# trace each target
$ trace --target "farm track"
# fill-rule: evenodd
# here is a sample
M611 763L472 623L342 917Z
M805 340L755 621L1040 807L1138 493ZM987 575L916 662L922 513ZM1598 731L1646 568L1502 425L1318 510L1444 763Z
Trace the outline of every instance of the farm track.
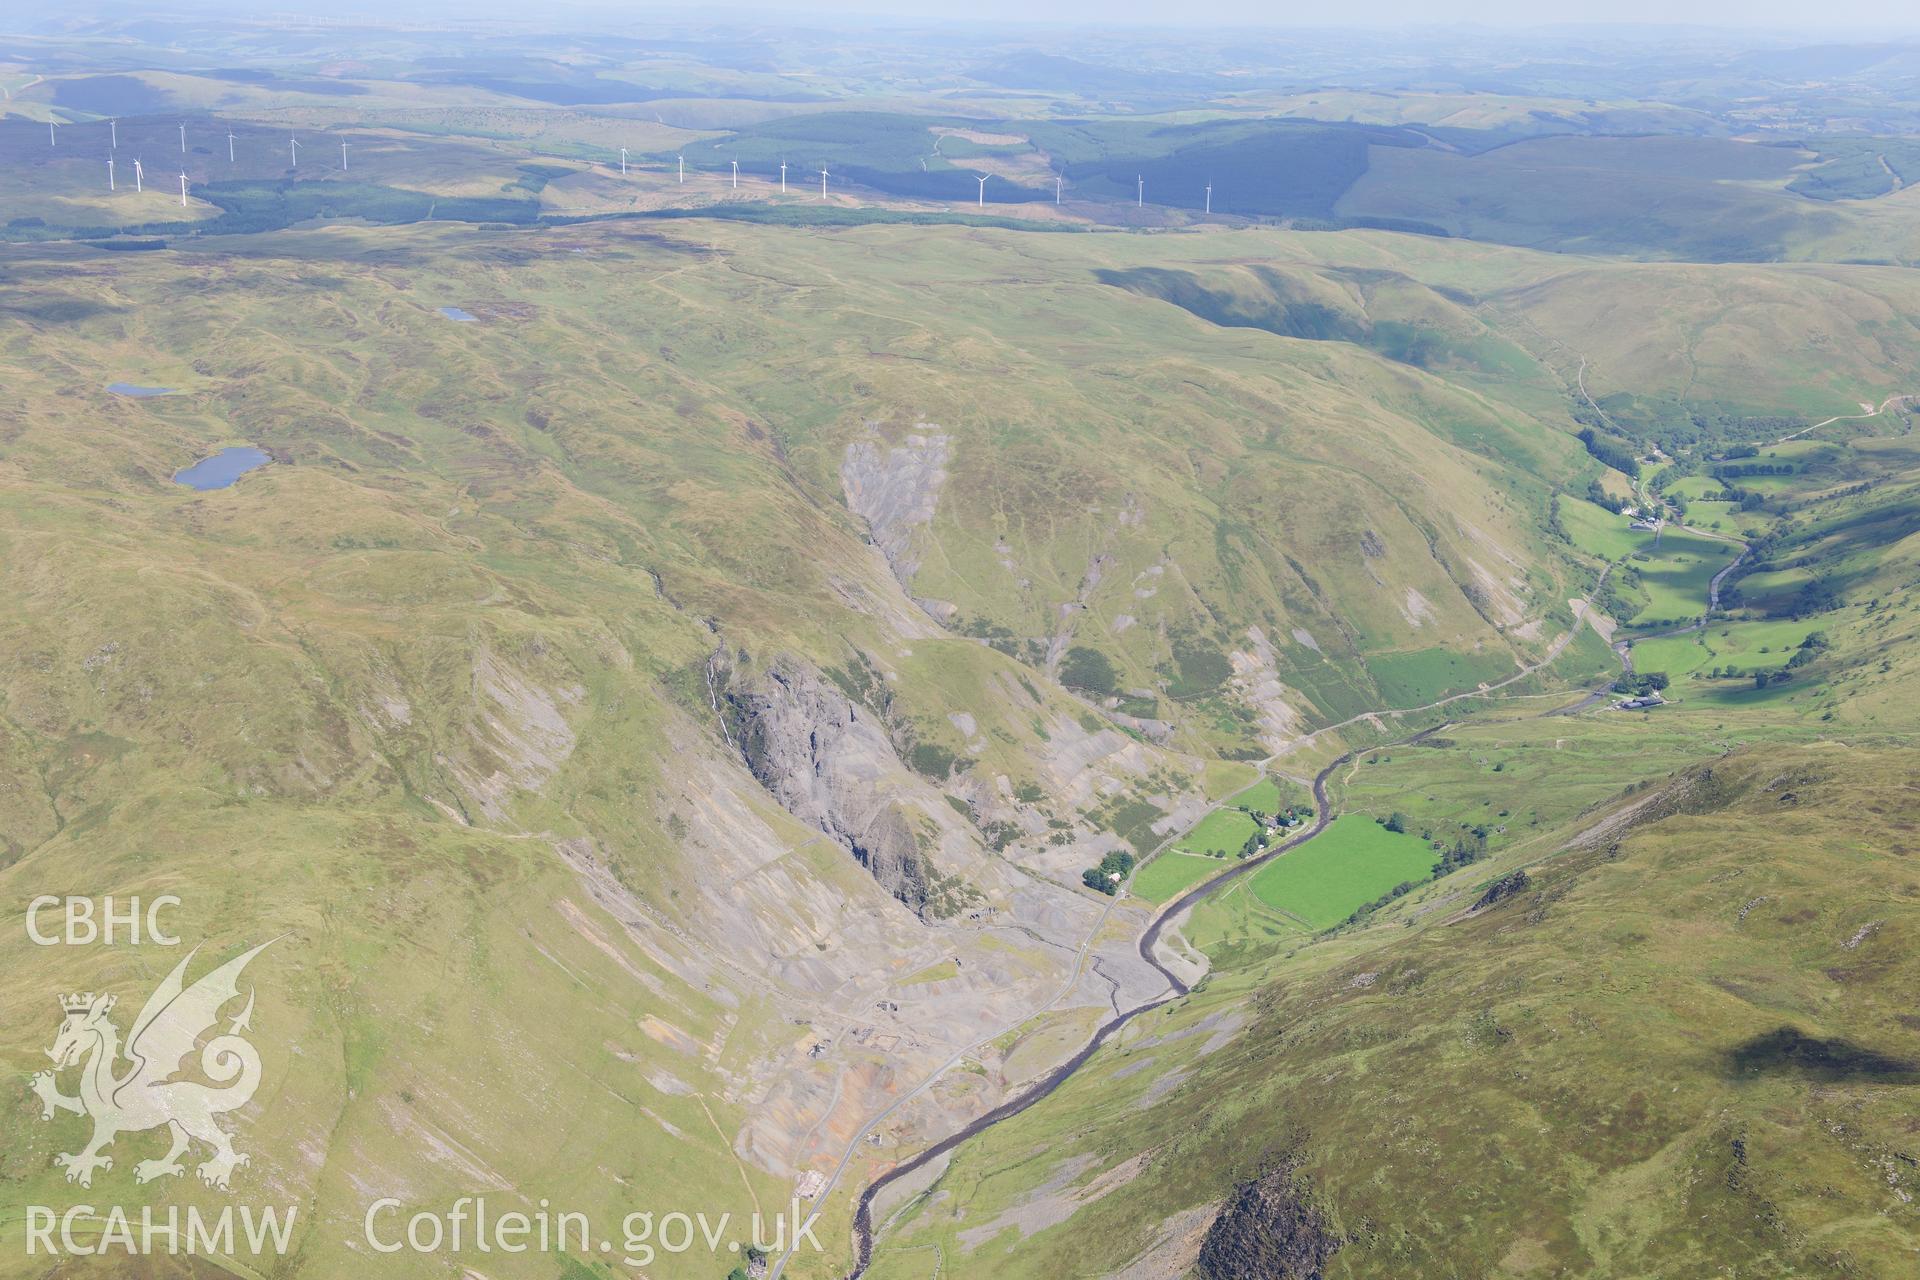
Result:
M1330 777L1356 754L1350 750L1327 764L1313 779L1316 819L1310 828L1187 892L1158 913L1136 943L1139 956L1168 981L1169 993L1108 1019L1075 1055L1056 1067L1025 1092L975 1119L959 1130L877 1177L862 1193L855 1214L856 1260L845 1280L860 1280L870 1265L873 1245L872 1206L876 1197L890 1185L930 1164L990 1127L1027 1110L1051 1095L1088 1061L1108 1039L1139 1016L1189 995L1192 987L1159 960L1154 951L1165 927L1192 906L1265 864L1322 834L1334 819L1325 787ZM1404 745L1434 733L1445 725L1435 725L1390 745Z
M1167 926L1192 907L1273 860L1323 834L1336 816L1326 790L1330 777L1360 751L1416 743L1445 727L1445 721L1400 739L1346 751L1323 767L1312 782L1316 814L1312 827L1186 892L1155 914L1137 942L1138 955L1168 981L1169 993L1119 1014L1103 1023L1082 1048L1022 1093L974 1119L954 1133L880 1174L864 1189L858 1201L854 1220L855 1262L844 1280L860 1280L871 1264L874 1238L872 1207L876 1197L889 1186L922 1169L988 1129L1039 1104L1075 1074L1116 1033L1139 1016L1189 995L1192 987L1156 958L1156 947ZM1487 697L1539 671L1557 659L1587 621L1585 608L1576 608L1573 625L1550 645L1541 659L1500 682L1416 707L1368 713L1306 735L1292 744L1295 749L1322 734L1370 718L1402 716L1435 710L1466 699ZM770 1270L770 1280L777 1280L791 1251ZM848 1161L843 1157L836 1179ZM1603 583L1610 566L1600 574Z

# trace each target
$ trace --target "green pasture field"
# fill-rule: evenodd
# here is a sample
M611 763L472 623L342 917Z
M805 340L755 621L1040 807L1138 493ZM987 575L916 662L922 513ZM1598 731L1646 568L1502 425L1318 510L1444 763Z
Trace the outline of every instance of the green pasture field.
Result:
M1239 809L1222 807L1210 813L1172 847L1187 853L1208 856L1230 856L1238 853L1258 828L1253 819Z
M1136 872L1129 887L1131 894L1157 904L1171 899L1188 888L1223 869L1221 860L1171 849L1162 853Z
M1706 500L1713 501L1721 500L1726 491L1726 484L1710 475L1691 475L1669 483L1665 491L1670 495L1684 498L1691 502Z
M1611 561L1631 553L1651 538L1629 528L1628 519L1584 499L1562 494L1560 502L1561 522L1574 544L1581 550Z
M1391 890L1401 882L1425 880L1437 860L1433 850L1413 836L1389 832L1383 826L1363 816L1348 814L1336 819L1322 835L1271 862L1252 876L1249 888L1263 903L1325 929L1341 922L1356 909Z
M1806 636L1821 627L1816 620L1782 620L1714 624L1702 631L1635 642L1631 651L1637 671L1663 671L1676 680L1711 667L1733 665L1745 671L1783 667Z
M1711 579L1730 562L1739 549L1736 543L1703 537L1669 525L1663 534L1658 551L1653 550L1650 536L1647 547L1632 560L1648 601L1628 625L1649 626L1668 620L1685 620L1699 616L1706 607Z
M1227 804L1270 814L1275 813L1284 802L1279 782L1270 777L1264 777L1259 781L1229 798Z

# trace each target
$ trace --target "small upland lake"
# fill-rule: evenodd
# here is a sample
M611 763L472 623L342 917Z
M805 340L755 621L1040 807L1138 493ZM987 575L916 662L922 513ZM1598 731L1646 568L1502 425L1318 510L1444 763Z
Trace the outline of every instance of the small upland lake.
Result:
M213 490L231 486L244 474L267 464L271 459L267 453L253 446L235 446L227 448L176 473L173 478L175 482L199 490Z

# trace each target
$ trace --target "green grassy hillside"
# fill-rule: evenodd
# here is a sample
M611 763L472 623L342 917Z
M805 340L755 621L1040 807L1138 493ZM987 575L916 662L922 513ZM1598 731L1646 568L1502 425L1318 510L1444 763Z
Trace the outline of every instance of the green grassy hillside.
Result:
M985 1275L1113 1268L1275 1150L1293 1147L1352 1244L1339 1264L1474 1269L1514 1254L1634 1274L1651 1242L1608 1217L1622 1203L1732 1233L1730 1208L1662 1199L1628 1157L1693 1139L1723 1063L1892 1059L1880 977L1815 998L1830 939L1789 932L1748 971L1684 929L1631 925L1630 901L1675 914L1739 861L1883 944L1897 938L1903 880L1837 816L1902 805L1892 750L1911 679L1911 451L1895 412L1796 448L1750 511L1756 557L1722 630L1807 620L1829 637L1782 680L1676 679L1672 725L1609 713L1527 721L1613 673L1615 660L1574 611L1620 543L1617 516L1576 505L1603 468L1582 448L1567 259L1381 232L1066 236L959 227L782 228L693 220L561 227L317 226L121 253L70 243L7 246L0 365L15 396L0 418L0 878L8 894L180 892L184 932L224 954L270 936L255 1023L281 1063L247 1121L261 1181L309 1207L299 1267L338 1271L372 1185L424 1206L482 1186L611 1218L661 1187L736 1214L785 1202L804 1173L847 1171L825 1199L822 1238L843 1241L854 1190L887 1162L982 1113L1079 1042L1128 972L1144 905L1233 860L1168 853L1114 898L1082 887L1087 868L1175 844L1276 756L1289 777L1450 717L1469 724L1336 780L1379 865L1313 853L1202 909L1184 936L1214 963L1205 989L1095 1059L1091 1075L954 1162L953 1187L899 1238ZM1638 1081L1664 1063L1681 1096L1613 1098L1645 1131L1557 1164L1550 1195L1495 1183L1471 1233L1439 1229L1469 1210L1409 1162L1390 1181L1327 1153L1391 1145L1464 1158L1496 1116L1542 1151L1590 1131L1606 1091L1537 1125L1592 1063L1587 1018L1633 1049L1598 1061L1601 1078ZM1821 407L1851 379L1898 389L1905 331L1856 306L1880 272L1686 267L1672 289L1760 293L1829 320L1849 363L1792 407ZM1610 796L1729 753L1727 791L1696 815L1736 834L1685 866L1670 815L1591 868L1561 848ZM39 986L0 1013L9 1069L38 1070L59 992L150 987L168 966L155 950L36 952L15 927L0 950ZM1055 1169L1027 1153L1095 1151L1110 1165L1156 1150L1153 1168L1043 1232L986 1228ZM50 1158L81 1136L21 1090L5 1112L5 1222L64 1191ZM1487 879L1525 861L1568 895L1554 925L1507 940L1495 913L1445 925ZM1703 364L1699 386L1654 375L1651 344L1596 355L1601 395L1731 397L1745 363ZM1677 532L1618 620L1699 610L1705 539ZM235 443L272 457L229 489L187 490L178 470ZM1773 1091L1747 1111L1753 1161L1771 1159L1802 1095ZM99 1185L127 1204L201 1193L131 1182L135 1138ZM1668 303L1659 280L1612 303L1620 327L1653 327ZM1515 1081L1474 1046L1546 1025ZM1690 674L1808 639L1754 631ZM1795 1232L1825 1227L1810 1198L1766 1184ZM1695 985L1641 999L1669 971L1725 977L1724 1007ZM1892 1245L1848 1219L1833 1244L1875 1264ZM1796 779L1795 825L1768 824L1771 770ZM1148 1070L1139 1035L1206 1024ZM1706 442L1663 463L1677 483L1713 476ZM1419 990L1349 1029L1328 1009ZM1760 341L1738 307L1700 348ZM704 1255L660 1263L660 1276L712 1274ZM1578 993L1579 1019L1541 1003L1556 987ZM1384 851L1373 808L1407 815ZM832 1248L790 1274L838 1274ZM898 1275L934 1256L881 1252ZM1854 753L1867 773L1815 769Z
M1866 808L1897 829L1914 821L1908 764L1900 751L1809 747L1737 752L1653 785L1635 819L1576 841L1618 803L1532 838L1517 854L1409 899L1387 922L1301 951L1279 968L1239 964L1217 973L1205 991L1145 1020L1052 1101L967 1149L903 1218L873 1275L920 1276L933 1243L953 1270L1020 1277L1149 1266L1172 1275L1191 1266L1215 1201L1289 1152L1300 1170L1290 1194L1319 1213L1337 1243L1325 1273L1685 1275L1728 1263L1763 1274L1903 1275L1916 1244L1911 1141L1900 1102L1920 1076L1920 1044L1905 994L1917 977L1908 936L1920 918L1901 840L1865 843L1851 814ZM1469 912L1493 877L1522 861L1534 862L1524 887L1496 905Z
M888 1198L895 1221L871 1274L916 1277L930 1254L962 1274L1241 1274L1234 1251L1257 1241L1321 1259L1324 1274L1683 1276L1726 1265L1759 1274L1903 1275L1920 1240L1907 1101L1920 1076L1920 1026L1908 1006L1920 889L1912 877L1915 587L1910 426L1891 413L1752 455L1794 462L1755 510L1754 558L1702 631L1634 643L1635 668L1673 676L1666 707L1566 715L1520 698L1419 740L1365 749L1334 775L1334 830L1197 908L1179 931L1212 962L1193 994L1140 1018L1054 1096L963 1148L920 1195ZM1597 507L1564 500L1561 517L1577 545L1627 565L1646 540ZM1404 842L1438 867L1403 884L1341 831ZM1680 576L1661 585L1698 612L1705 583ZM1372 823L1392 817L1410 835L1391 837Z
M181 893L184 934L222 951L275 935L256 1022L277 1066L251 1138L261 1178L307 1205L306 1266L338 1266L372 1184L424 1206L478 1184L611 1215L662 1171L718 1212L780 1202L802 1170L829 1167L866 1118L963 1045L923 1029L1018 1023L1053 998L1102 907L1078 883L1109 848L1151 849L1253 775L1221 766L1382 698L1373 663L1459 644L1500 673L1541 650L1575 575L1534 531L1548 489L1504 452L1523 416L1367 349L1249 332L1229 350L1206 321L1102 283L1097 272L1154 264L1152 242L1096 242L1037 271L1018 235L882 228L811 235L711 224L669 236L627 226L522 234L446 226L227 237L194 249L112 254L66 244L10 249L3 362L19 395L0 435L5 658L0 664L0 843L8 892ZM4 1014L9 1061L24 1074L52 1033L52 993L152 984L164 954L29 950L18 928L4 944L46 989ZM813 809L776 785L789 724L815 714L874 726L849 746L866 773ZM52 1198L80 1121L44 1122L24 1091L5 1115L12 1207ZM229 488L197 493L171 481L184 465L240 442L273 459ZM912 1119L917 1133L979 1108L1005 1085L987 1081ZM907 1035L838 1021L843 1002L898 1005ZM1393 667L1395 695L1420 699L1457 683L1452 673ZM183 1194L130 1182L137 1138L104 1179L117 1199ZM548 1108L590 1124L513 1140ZM1545 448L1569 472L1585 464L1564 436ZM660 1274L703 1275L712 1261L686 1258ZM137 399L107 389L122 381L169 392ZM1018 930L1044 920L1055 946Z

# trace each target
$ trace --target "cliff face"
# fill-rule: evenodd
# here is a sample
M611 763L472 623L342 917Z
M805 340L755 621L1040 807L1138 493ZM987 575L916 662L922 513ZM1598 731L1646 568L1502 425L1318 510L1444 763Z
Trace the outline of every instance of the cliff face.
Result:
M1327 1264L1344 1242L1331 1228L1326 1215L1314 1204L1307 1188L1297 1179L1294 1161L1285 1158L1259 1177L1239 1184L1224 1204L1203 1241L1198 1262L1199 1273L1208 1280L1320 1280Z
M783 661L766 670L757 680L728 694L742 752L755 778L793 815L836 840L859 860L891 895L922 916L929 915L936 873L918 841L912 812L888 794L886 782L907 772L882 725L870 711L858 705L817 672L797 662Z

